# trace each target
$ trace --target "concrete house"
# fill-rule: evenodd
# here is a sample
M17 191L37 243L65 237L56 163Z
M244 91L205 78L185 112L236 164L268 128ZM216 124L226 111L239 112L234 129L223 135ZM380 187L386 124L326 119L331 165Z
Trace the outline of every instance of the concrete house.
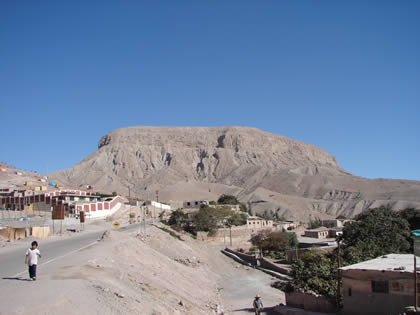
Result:
M329 229L325 227L319 227L319 228L311 230L306 230L304 236L307 237L315 238L320 239L324 239L329 237Z
M257 217L253 216L249 216L247 220L247 228L252 231L256 231L264 229L272 229L273 227L273 221L271 220L267 220Z
M358 314L399 314L404 312L404 308L414 304L414 256L411 254L389 254L378 258L340 268L343 286L342 288L343 296L343 315Z

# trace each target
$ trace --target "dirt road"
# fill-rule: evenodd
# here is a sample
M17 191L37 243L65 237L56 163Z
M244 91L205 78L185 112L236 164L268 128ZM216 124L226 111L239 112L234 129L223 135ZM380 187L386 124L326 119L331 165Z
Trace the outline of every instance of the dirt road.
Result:
M252 305L253 299L256 294L260 295L267 310L281 303L285 303L284 293L279 290L275 289L270 286L271 282L277 280L269 275L254 269L240 265L234 261L235 270L224 276L221 285L223 289L220 291L224 304L224 309L227 314L248 314L252 309ZM230 259L227 256L226 259Z

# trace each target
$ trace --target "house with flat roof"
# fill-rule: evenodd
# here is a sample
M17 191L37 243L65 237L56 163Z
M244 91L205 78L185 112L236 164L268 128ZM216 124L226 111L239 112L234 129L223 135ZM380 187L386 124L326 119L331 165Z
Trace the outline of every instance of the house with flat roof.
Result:
M263 229L272 229L273 227L273 221L264 219L254 216L249 216L247 219L247 228L252 232L256 232Z
M342 281L343 303L342 315L359 314L382 314L399 314L404 312L404 308L414 304L414 255L410 254L389 254L370 260L340 268Z
M305 230L305 232L304 236L307 237L315 238L320 239L325 239L329 237L329 229L325 227L318 227L320 228L309 230Z

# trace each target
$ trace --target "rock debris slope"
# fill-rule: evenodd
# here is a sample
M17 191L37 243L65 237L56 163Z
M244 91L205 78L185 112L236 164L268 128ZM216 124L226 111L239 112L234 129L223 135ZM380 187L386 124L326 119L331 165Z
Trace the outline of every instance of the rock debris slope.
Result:
M127 194L129 187L136 196L141 198L154 197L157 189L161 200L215 199L222 193L232 193L251 206L255 212L267 211L289 218L307 220L311 217L334 217L338 215L352 216L370 207L388 204L397 210L407 207L420 207L420 181L377 179L371 180L355 176L340 168L335 158L323 150L315 146L253 128L243 127L130 127L115 130L101 138L98 144L98 150L84 159L72 168L52 174L53 177L70 184L92 184L97 189Z

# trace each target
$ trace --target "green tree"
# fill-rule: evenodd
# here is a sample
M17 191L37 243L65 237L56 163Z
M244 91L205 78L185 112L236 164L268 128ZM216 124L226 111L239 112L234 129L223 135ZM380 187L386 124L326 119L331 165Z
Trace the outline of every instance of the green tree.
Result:
M319 217L315 217L317 218L311 219L310 220L308 224L308 228L310 229L314 229L318 228L322 226L322 221Z
M239 202L237 198L235 196L231 195L227 195L223 194L218 200L218 204L227 204L234 205L239 204Z
M407 253L410 249L410 228L407 220L400 216L399 213L394 211L388 207L379 207L381 208L370 209L363 212L356 217L356 222L350 224L346 224L344 228L342 237L344 258L350 262L355 262L372 258L391 253Z
M233 212L228 208L221 208L201 207L197 213L195 213L192 219L192 224L194 225L195 231L204 231L208 232L213 233L215 232L219 224L222 224L223 220L231 217Z
M299 243L297 237L296 233L294 232L289 232L287 233L288 235L289 244L289 248L297 248Z
M297 238L295 233L281 232L272 232L269 230L262 230L252 237L250 241L254 246L258 248L264 252L268 252L269 253L273 252L277 254L283 253L287 249L292 248L296 248L298 243Z
M410 230L413 230L420 229L420 210L418 209L410 208L406 208L400 212L401 217L407 220L410 226Z
M280 253L278 252L284 252L289 246L289 238L287 233L285 232L271 232L265 240L262 245L262 247L264 251Z
M170 225L174 225L179 227L183 227L185 225L188 218L188 216L180 209L176 209L178 210L173 211L168 221L169 226Z
M313 291L330 298L335 298L337 291L337 262L333 254L322 254L308 251L302 258L294 262L292 266L292 274L293 280L290 281L288 287L292 290L301 289Z
M265 241L268 237L271 232L270 230L261 230L256 234L252 236L250 240L253 246L254 246L260 250L262 254L263 249L263 245Z
M241 212L242 213L233 213L228 220L228 223L231 225L238 226L246 224L247 220L247 216L246 214Z
M240 211L247 213L248 211L247 206L245 204L241 203L239 204L240 206Z

